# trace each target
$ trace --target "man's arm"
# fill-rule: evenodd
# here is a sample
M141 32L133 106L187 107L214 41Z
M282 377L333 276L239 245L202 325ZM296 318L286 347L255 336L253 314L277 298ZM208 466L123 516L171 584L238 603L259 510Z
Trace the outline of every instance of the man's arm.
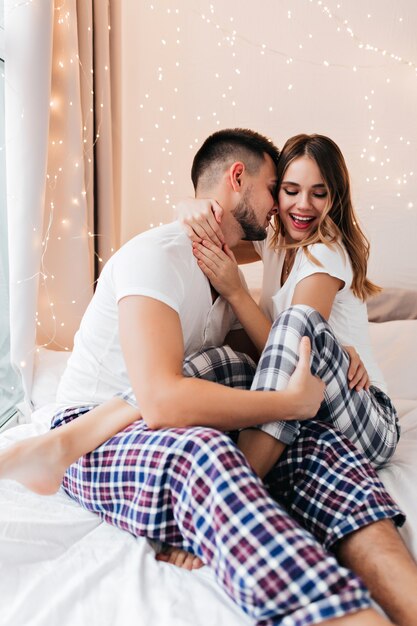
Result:
M307 357L300 360L301 374L296 385L284 391L255 393L250 391L233 389L204 380L184 377L182 371L184 352L182 331L179 316L172 308L157 300L143 296L128 296L119 301L119 328L120 340L130 380L145 422L152 428L175 427L208 426L223 430L230 430L282 419L301 419L315 415L323 398L324 384L311 374Z

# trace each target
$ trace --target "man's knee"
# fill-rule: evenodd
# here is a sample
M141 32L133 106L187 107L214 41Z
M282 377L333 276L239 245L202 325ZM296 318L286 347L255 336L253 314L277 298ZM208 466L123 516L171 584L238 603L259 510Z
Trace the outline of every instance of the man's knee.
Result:
M179 453L183 452L192 454L193 458L198 458L202 455L206 455L212 459L217 459L225 454L230 455L241 454L236 445L228 434L213 428L205 427L195 427L193 428L185 429L180 438L175 443L175 448Z

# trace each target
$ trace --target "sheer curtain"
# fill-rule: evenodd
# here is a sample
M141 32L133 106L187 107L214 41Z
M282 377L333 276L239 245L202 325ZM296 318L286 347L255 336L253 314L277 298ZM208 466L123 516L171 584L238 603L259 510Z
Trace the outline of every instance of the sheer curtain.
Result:
M0 428L8 422L16 413L16 405L22 400L23 392L19 375L13 368L10 361L10 335L9 312L9 280L7 226L6 193L5 133L4 90L5 86L4 63L5 56L4 52L3 0L1 0L0 5Z
M26 406L29 411L36 349L42 348L71 350L74 332L93 293L94 282L101 265L118 245L118 223L115 207L119 206L114 178L111 87L110 2L105 0L34 0L30 3L5 0L5 24L7 57L11 60L6 66L7 202L8 215L10 282L10 336L11 360L22 376Z

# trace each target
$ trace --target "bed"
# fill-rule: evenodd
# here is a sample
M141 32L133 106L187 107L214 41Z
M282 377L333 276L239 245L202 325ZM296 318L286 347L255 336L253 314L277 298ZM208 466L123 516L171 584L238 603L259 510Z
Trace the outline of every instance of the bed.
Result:
M155 561L153 547L147 540L136 538L99 520L96 516L82 509L61 491L52 496L41 496L31 493L13 481L0 481L0 626L69 626L88 624L100 626L241 626L252 624L217 586L208 568L189 572ZM379 301L373 309L370 330L374 349L400 416L402 437L392 463L380 472L385 485L407 514L407 521L401 532L406 543L417 559L417 356L417 319L391 319L397 317L417 317L414 313L400 308L397 294L387 300L390 314ZM21 424L0 433L0 449L14 442L46 431L55 409L54 393L68 354L40 349L36 363L33 402L35 407L30 423ZM411 296L412 309L416 304L416 293Z

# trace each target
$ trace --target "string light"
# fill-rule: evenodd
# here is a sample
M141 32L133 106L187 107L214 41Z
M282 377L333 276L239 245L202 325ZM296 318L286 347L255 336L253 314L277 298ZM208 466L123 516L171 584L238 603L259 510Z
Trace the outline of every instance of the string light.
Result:
M77 53L70 49L69 40L66 36L74 26L76 15L65 9L65 3L60 6L56 4L54 15L57 26L66 28L63 34L66 47L60 45L63 51L53 63L52 90L49 104L50 108L50 131L48 172L46 178L47 205L46 224L42 238L34 241L34 245L39 245L41 252L40 271L18 281L18 284L39 279L40 311L36 311L35 322L39 332L40 344L44 347L60 348L68 351L71 348L60 340L60 330L68 327L67 320L75 320L61 301L57 306L52 298L55 275L47 259L48 250L52 242L66 246L76 239L87 239L86 216L86 200L90 185L89 178L78 195L68 199L68 203L62 203L62 192L66 187L66 179L71 173L71 167L84 178L84 163L92 164L92 159L88 154L100 138L101 120L100 112L104 110L104 102L96 102L96 112L91 106L82 128L82 146L78 154L71 156L75 143L60 130L60 119L75 102L65 94L65 86L72 72L78 72L88 89L91 98L95 97L93 82L95 70L91 67L84 67L79 58ZM70 300L72 305L83 304L84 297ZM16 3L15 8L31 4L32 0L25 3ZM98 263L103 263L103 258L96 253ZM74 228L80 228L80 234L74 232ZM33 227L33 233L37 234L37 228ZM104 71L108 71L109 67L105 64ZM21 362L20 366L25 367L26 363ZM97 130L93 136L94 125ZM77 180L82 180L77 173ZM87 31L92 34L90 26ZM62 36L58 42L62 44Z
M350 89L345 100L352 101L352 118L358 121L356 146L351 152L339 141L355 178L355 188L360 189L365 201L359 208L362 216L368 209L376 216L387 196L394 207L398 199L398 209L412 211L410 196L404 204L405 183L401 182L403 197L398 197L393 182L398 175L403 180L401 169L414 160L413 148L415 136L413 123L403 133L403 141L392 137L393 122L404 128L401 119L387 121L385 101L392 102L405 89L412 89L403 100L416 103L416 88L411 82L417 75L417 62L408 54L394 49L402 44L401 38L385 37L384 47L372 39L377 31L382 41L385 32L375 28L375 20L383 19L365 6L352 8L350 4L318 0L303 0L295 5L289 2L275 9L272 2L265 7L258 27L247 28L252 11L243 9L231 16L220 3L201 2L198 9L189 7L178 16L172 10L168 22L163 17L168 3L153 3L146 28L150 30L161 28L161 35L167 43L164 47L154 44L151 55L155 68L164 67L164 74L171 75L167 92L152 79L145 80L136 92L139 96L138 128L152 128L152 124L159 124L158 131L169 128L169 120L177 120L179 130L169 154L156 132L149 131L148 143L140 142L137 161L147 177L141 193L142 203L159 206L161 215L169 222L173 214L163 209L164 195L154 192L167 186L167 170L174 171L175 184L170 186L173 200L193 192L182 183L189 173L184 166L185 147L191 154L197 150L192 135L198 127L200 139L220 126L246 125L263 130L279 141L286 137L286 127L298 131L310 126L322 91L335 106L330 126L339 127L339 137L345 137L343 126L351 127L350 115L343 117L337 106L342 80ZM195 48L191 58L187 49L178 60L174 37L186 25L201 43L201 48ZM156 104L165 96L165 121L158 117ZM313 115L306 99L306 81L310 85ZM282 38L283 18L287 18L285 27L292 35ZM137 220L141 230L156 223ZM172 89L176 95L181 87L182 99L171 98ZM196 66L204 79L200 83L194 70ZM267 26L274 18L276 22L275 31ZM186 105L186 101L196 103L197 109ZM356 26L362 13L361 30ZM146 9L141 14L146 23ZM406 26L404 18L397 23ZM334 83L335 93L328 89ZM174 61L178 62L181 69L176 68ZM310 14L304 13L310 5ZM268 82L275 88L268 89Z
M377 215L381 198L387 192L394 206L410 212L414 210L411 163L416 163L413 154L414 131L403 127L394 138L387 128L383 111L385 95L399 92L398 73L400 69L408 87L417 74L416 62L400 51L377 45L370 37L360 36L350 17L351 5L317 0L303 0L298 4L289 2L280 9L286 29L292 29L292 45L269 33L264 21L248 30L244 10L234 16L220 3L201 1L199 10L188 4L186 10L179 10L175 2L167 1L141 5L144 18L149 20L149 30L156 35L152 43L152 54L145 60L151 71L143 74L135 107L139 131L132 139L140 156L136 165L144 190L139 190L144 213L142 229L172 219L171 208L176 200L190 191L183 182L189 172L181 157L187 152L192 156L204 137L219 127L246 124L272 134L278 128L277 142L285 137L287 128L302 128L310 123L310 109L297 101L306 93L302 81L317 76L317 84L312 83L311 91L321 91L320 81L332 81L341 76L352 86L351 98L357 118L363 121L355 152L350 155L363 168L357 170L355 185L366 188L367 197L375 196L366 208ZM91 145L100 140L100 114L105 108L95 92L93 67L84 67L75 51L69 50L57 59L55 68L61 78L73 71L79 72L96 104L96 110L91 106L81 129L83 149L80 154L70 154L71 144L68 137L52 132L49 146L55 157L48 166L47 185L49 202L46 228L41 241L42 259L40 271L25 280L41 280L47 302L52 300L48 290L53 277L45 261L45 253L52 240L62 245L75 236L90 240L98 236L81 223L81 232L74 232L74 214L83 212L92 181L76 195L72 192L65 207L54 202L56 191L69 171L83 170L83 165L92 163ZM75 100L66 101L58 91L53 91L50 100L51 120L58 119L67 106L77 109ZM204 45L191 56L182 31L205 33ZM64 5L55 12L56 23L65 30L74 18ZM59 313L54 313L51 342L55 342L59 329L70 325ZM376 16L364 6L361 32L371 31ZM324 28L340 42L337 47L321 46ZM205 81L196 87L192 82L193 65L197 63ZM306 21L300 19L300 13L310 8L316 19ZM408 25L404 16L397 19L402 29ZM82 298L68 300L74 308ZM350 120L339 119L341 129ZM348 51L344 58L339 53L342 48ZM294 106L298 118L290 117ZM263 106L251 114L261 100ZM274 90L266 86L275 80ZM103 63L104 71L109 72L109 66ZM104 259L97 255L98 263Z

